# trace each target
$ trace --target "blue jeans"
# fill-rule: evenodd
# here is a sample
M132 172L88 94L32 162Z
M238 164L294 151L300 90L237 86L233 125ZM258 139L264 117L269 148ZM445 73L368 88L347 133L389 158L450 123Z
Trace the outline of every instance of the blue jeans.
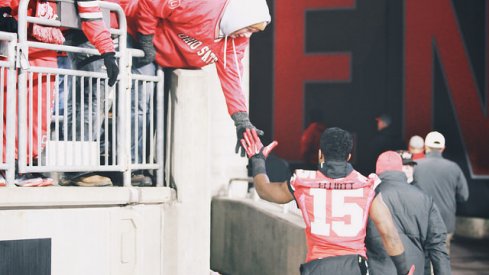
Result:
M98 140L103 133L103 129L101 127L103 123L105 111L105 81L101 79L100 84L99 104L97 104L97 82L94 78L91 82L89 78L85 77L83 81L83 92L82 89L82 84L79 77L76 80L76 91L75 89L76 104L73 106L73 95L72 91L67 94L67 119L68 131L67 135L69 140L73 140L94 141ZM89 56L85 54L81 54L69 53L68 55L72 62L74 69L95 72L105 72L105 68L103 59L96 60L82 66L79 65ZM73 115L76 116L76 134L74 138L72 132L73 120ZM95 48L89 41L77 46L85 48ZM83 97L83 118L81 118L81 100ZM100 142L101 152L104 152L102 142ZM84 134L81 138L81 130L83 126ZM97 115L101 124L97 125ZM73 113L73 107L76 107L76 113ZM110 109L111 103L109 101L108 108ZM90 86L92 91L90 95ZM91 124L91 132L89 125Z
M64 98L65 94L64 87L64 83L66 80L68 89L68 91L71 86L71 77L67 76L65 77L61 77L60 75L59 80L59 87L58 85L59 95L58 99L59 101L59 115L63 115L64 113ZM57 59L58 68L65 69L72 69L72 64L71 59L67 56L58 56Z

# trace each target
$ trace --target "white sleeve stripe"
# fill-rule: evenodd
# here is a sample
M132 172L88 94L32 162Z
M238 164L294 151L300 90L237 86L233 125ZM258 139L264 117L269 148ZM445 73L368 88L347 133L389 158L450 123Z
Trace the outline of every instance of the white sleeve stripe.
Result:
M98 1L78 1L77 3L79 7L85 8L94 7L99 7L99 5Z
M102 12L91 12L89 13L79 13L80 18L85 19L99 19L103 18Z

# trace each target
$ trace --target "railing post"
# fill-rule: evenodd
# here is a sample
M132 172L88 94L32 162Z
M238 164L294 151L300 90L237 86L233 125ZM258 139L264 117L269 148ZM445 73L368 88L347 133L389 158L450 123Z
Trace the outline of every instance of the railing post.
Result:
M18 166L19 172L23 172L26 167L27 153L26 138L27 112L27 70L29 67L29 48L27 42L27 9L29 0L21 0L19 4L18 15L18 35L17 56L16 63L19 70L18 81L18 89L17 93L18 101L18 134Z
M160 186L160 187L164 185L164 164L165 160L164 153L164 139L165 141L164 132L164 120L165 116L164 103L164 74L161 68L158 67L157 76L159 80L157 86L156 92L157 100L157 129L156 136L157 134L156 154L156 158L158 166L157 173L157 177L156 186Z
M5 113L4 112L5 129L6 133L4 133L5 139L4 141L6 145L4 149L5 150L6 176L7 185L11 187L16 186L14 185L15 173L15 134L11 134L15 132L16 100L16 67L15 67L17 35L13 33L2 33L2 38L5 34L7 37L7 58L8 66L4 69L7 74L6 91Z
M128 56L132 58L130 54L131 53L125 54L125 50L123 51L121 45L119 49L121 52L121 57L119 65L122 68L120 72L119 89L119 102L120 110L118 119L119 121L118 135L120 138L118 151L122 153L119 154L119 162L124 169L123 172L123 185L129 187L131 186L131 139L130 135L131 131L131 86L132 82L130 77L131 73L131 62L126 62Z
M121 31L119 37L119 54L120 52L119 65L120 70L119 77L119 91L118 99L119 115L117 119L117 123L119 126L117 130L117 134L120 140L118 142L117 151L119 152L117 161L123 170L123 186L131 186L131 172L130 168L131 154L130 134L131 130L130 107L130 102L131 84L130 86L131 65L128 61L130 54L127 50L127 23L125 14L118 4L116 9L114 9L114 4L102 1L100 3L100 7L111 9L118 13L119 27Z

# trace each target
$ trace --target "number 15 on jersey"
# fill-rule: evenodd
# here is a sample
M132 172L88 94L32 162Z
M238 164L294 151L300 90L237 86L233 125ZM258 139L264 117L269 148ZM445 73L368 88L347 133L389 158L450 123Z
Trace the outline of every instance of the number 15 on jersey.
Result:
M313 214L314 216L311 223L311 233L316 235L325 236L330 236L332 230L337 236L344 237L353 237L357 236L364 226L364 209L356 202L353 201L364 196L364 189L342 190L332 190L313 188L310 190L310 194L313 198ZM328 197L328 192L330 193Z

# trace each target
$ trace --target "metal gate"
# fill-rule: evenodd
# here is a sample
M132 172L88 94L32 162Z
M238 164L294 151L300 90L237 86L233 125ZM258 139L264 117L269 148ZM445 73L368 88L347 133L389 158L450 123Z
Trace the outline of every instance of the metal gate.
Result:
M52 51L60 51L91 55L99 55L98 51L94 49L62 45L57 45L27 40L28 23L33 23L56 27L62 27L61 21L44 19L27 16L27 7L29 0L21 0L19 7L19 36L16 44L15 34L0 32L0 40L8 45L7 61L0 61L1 74L0 92L3 100L7 100L10 104L5 104L6 112L2 110L1 114L7 114L1 123L5 123L8 134L0 136L7 145L4 160L0 165L0 169L7 171L7 181L12 187L15 165L15 140L14 129L16 124L18 129L18 173L43 172L114 171L123 173L123 186L130 186L131 170L150 170L155 172L158 186L163 186L164 103L163 88L163 73L161 69L157 70L156 75L140 75L131 73L132 58L144 55L141 50L127 49L127 35L126 20L121 7L113 3L100 1L100 8L118 13L119 29L110 29L111 34L117 37L117 56L120 72L118 80L112 88L108 86L106 73L38 66L32 66L29 61L29 50L34 48ZM137 106L130 106L139 102L140 96L148 100L148 104L143 107L143 117L141 121L132 118L138 117L133 110L138 110ZM60 102L65 106L64 114L59 111ZM64 92L64 98L60 98L60 87ZM14 110L18 98L18 113Z

